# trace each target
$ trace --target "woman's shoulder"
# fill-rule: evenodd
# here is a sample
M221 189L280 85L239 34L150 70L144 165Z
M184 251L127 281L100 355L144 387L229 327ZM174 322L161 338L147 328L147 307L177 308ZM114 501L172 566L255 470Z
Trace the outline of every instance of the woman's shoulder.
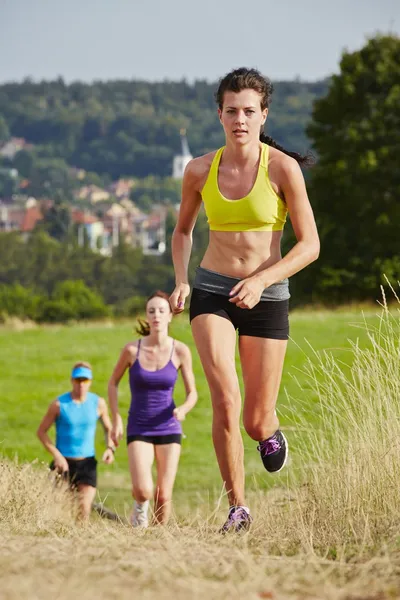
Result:
M191 159L186 167L185 172L185 177L188 181L189 178L193 184L197 184L196 188L197 187L201 187L207 177L211 167L214 158L218 150L213 151L198 157Z
M289 172L294 170L296 171L300 168L298 163L296 159L282 151L278 149L268 145L269 151L269 165L273 164L277 167L281 169Z
M131 357L135 359L137 355L138 351L138 347L140 342L140 340L135 340L127 343L124 347L122 351L126 356Z
M301 169L296 159L286 154L280 150L268 145L269 149L268 170L270 175L274 176L279 181L285 181L293 179L293 177L298 177L301 173Z
M181 359L191 353L189 346L183 342L179 340L173 339L174 348L176 353Z
M198 172L210 167L214 158L218 151L218 149L192 159L188 163L187 167L190 171L194 172Z

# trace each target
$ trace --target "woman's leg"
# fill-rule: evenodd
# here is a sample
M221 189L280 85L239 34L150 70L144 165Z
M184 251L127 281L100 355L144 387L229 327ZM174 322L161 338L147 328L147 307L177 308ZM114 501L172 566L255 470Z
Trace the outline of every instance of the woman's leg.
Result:
M239 339L239 346L245 392L243 415L244 426L249 436L256 441L261 441L271 436L279 427L279 421L276 415L275 410L281 379L287 344L287 340L280 340L247 336L242 335Z
M241 397L235 364L236 333L232 324L228 319L212 314L202 314L195 317L191 324L193 334L210 390L213 410L213 417L212 432L214 445L220 470L226 489L231 506L245 505L244 484L243 443L240 430Z
M154 459L154 448L153 444L146 442L137 440L128 444L128 456L130 472L132 484L132 495L135 501L136 501L132 518L132 525L137 526L141 525L147 526L148 522L147 513L150 500L153 494L152 467Z
M177 443L154 445L157 470L157 479L154 497L154 514L155 522L161 524L166 524L170 516L172 504L172 496L181 450L181 445Z
M81 483L77 485L79 501L79 514L80 518L84 521L88 520L91 512L92 506L96 493L96 488L90 485Z
M287 344L287 340L278 340L266 338L260 338L249 336L241 336L239 346L245 390L245 397L243 415L244 427L251 438L260 442L258 448L265 468L270 472L276 472L282 469L286 462L288 451L287 441L279 428L279 422L275 410L279 389Z

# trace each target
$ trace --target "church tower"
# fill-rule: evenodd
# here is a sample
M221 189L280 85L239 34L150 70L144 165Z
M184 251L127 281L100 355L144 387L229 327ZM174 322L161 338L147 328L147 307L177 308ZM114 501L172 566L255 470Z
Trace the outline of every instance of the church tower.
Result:
M186 129L181 129L180 133L181 137L181 141L182 153L179 155L175 155L173 162L173 173L172 175L174 179L182 179L183 177L184 171L188 163L193 157L190 152L186 135Z

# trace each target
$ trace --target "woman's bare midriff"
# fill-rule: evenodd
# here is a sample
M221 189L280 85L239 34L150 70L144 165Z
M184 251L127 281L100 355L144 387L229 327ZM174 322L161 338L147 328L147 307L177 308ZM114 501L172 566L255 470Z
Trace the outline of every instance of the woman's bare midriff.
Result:
M236 232L226 232L210 231L210 241L200 266L207 269L232 277L243 278L250 276L263 264L265 269L281 260L281 246L282 231Z

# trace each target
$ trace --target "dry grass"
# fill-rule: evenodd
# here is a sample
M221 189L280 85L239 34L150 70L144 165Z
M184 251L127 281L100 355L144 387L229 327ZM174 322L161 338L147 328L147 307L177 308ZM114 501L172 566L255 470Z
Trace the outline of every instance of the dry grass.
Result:
M131 530L129 527L94 518L88 527L79 526L74 521L68 494L54 490L45 473L28 465L22 466L3 463L1 469L1 513L0 542L1 596L4 600L56 598L62 600L75 598L90 599L161 598L171 598L246 599L270 598L274 599L381 600L398 597L398 571L400 562L394 553L382 552L367 560L327 560L311 552L299 552L293 556L271 555L271 533L278 543L278 528L282 527L287 509L281 495L274 491L269 498L253 498L259 515L252 532L241 537L222 538L217 534L213 516L209 520L197 519L186 525L174 522L166 528L153 528L146 531ZM282 535L283 547L291 542ZM290 525L285 534L290 536L293 532ZM274 516L279 518L275 523L268 521ZM263 515L262 506L269 507Z
M319 412L320 427L307 428L307 413L300 428L306 445L297 458L302 460L298 478L304 486L293 486L293 493L299 506L297 514L305 534L298 536L298 542L303 548L336 557L369 557L383 547L395 550L398 545L400 525L400 375L400 338L399 309L391 312L384 308L378 328L367 328L370 345L362 350L355 342L352 348L354 359L351 369L339 363L329 354L315 355L307 362L306 371L311 387L317 391L318 403L313 410Z
M0 473L0 540L1 597L8 600L24 598L91 599L157 598L196 599L244 599L387 600L400 597L400 550L399 545L400 507L400 331L398 310L383 310L379 326L368 330L369 347L364 350L353 344L354 361L351 368L338 362L330 355L313 353L305 368L309 389L317 392L318 402L312 407L319 426L310 428L306 413L295 415L301 451L293 458L285 487L276 487L269 492L256 492L250 500L256 518L250 534L222 538L216 533L223 514L218 507L214 512L208 507L189 507L185 518L173 519L168 527L140 531L95 517L87 527L76 525L68 494L53 489L44 468L2 462Z
M209 521L198 519L186 525L174 522L165 529L153 528L146 531L132 530L128 527L94 518L88 527L78 526L72 517L68 495L55 493L44 474L31 467L3 464L1 474L2 502L0 536L1 597L5 600L18 600L22 598L67 600L78 597L84 600L97 599L165 598L188 599L249 599L270 598L274 599L381 600L398 597L398 561L393 554L383 553L365 561L326 560L312 552L298 552L294 557L270 555L271 546L270 533L278 540L277 529L283 522L281 494L274 493L270 498L253 498L259 514L252 532L242 537L219 537L212 516ZM281 517L274 525L261 510L262 505L270 506L269 518L274 512ZM291 541L282 538L284 545Z

